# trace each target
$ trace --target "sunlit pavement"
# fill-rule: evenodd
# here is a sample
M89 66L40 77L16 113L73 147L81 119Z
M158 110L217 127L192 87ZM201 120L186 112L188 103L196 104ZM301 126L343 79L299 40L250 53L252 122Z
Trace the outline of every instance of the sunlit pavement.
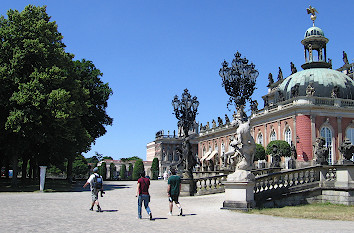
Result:
M224 194L219 194L191 197L181 197L180 201L183 208L183 216L178 216L178 209L174 206L173 216L168 216L168 201L166 192L167 184L164 180L152 181L150 189L151 199L150 207L153 215L153 221L150 221L145 210L143 208L143 219L137 219L136 181L126 181L106 182L106 193L103 198L99 199L104 212L100 213L89 211L91 198L89 190L74 192L48 193L0 193L0 232L175 232L279 232L353 232L353 222L347 221L335 221L295 219L250 214L220 209L224 200Z

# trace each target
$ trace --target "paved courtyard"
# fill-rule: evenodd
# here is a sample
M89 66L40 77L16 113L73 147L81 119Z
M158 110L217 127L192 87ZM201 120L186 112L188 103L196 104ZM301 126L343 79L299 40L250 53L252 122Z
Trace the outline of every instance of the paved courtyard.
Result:
M107 192L100 200L104 213L98 213L89 211L91 197L87 187L84 191L52 193L0 193L1 210L0 215L0 232L175 232L296 232L354 232L354 223L349 221L335 221L294 219L242 213L220 209L224 198L224 194L219 194L195 197L181 197L180 201L182 205L184 216L177 216L177 210L174 206L174 216L168 216L168 201L166 193L167 184L164 180L153 181L150 188L151 200L150 207L155 221L149 221L147 213L143 208L143 219L136 219L137 213L136 182L128 181L106 182Z

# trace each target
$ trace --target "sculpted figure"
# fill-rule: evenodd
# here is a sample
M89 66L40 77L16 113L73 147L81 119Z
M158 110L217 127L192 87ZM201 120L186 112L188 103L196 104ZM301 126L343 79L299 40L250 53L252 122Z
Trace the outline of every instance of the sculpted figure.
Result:
M227 114L225 114L225 123L226 125L230 123L229 116L228 118Z
M297 84L291 88L291 93L292 97L298 97L299 95L299 84Z
M343 158L346 162L349 162L353 155L354 151L354 146L348 138L346 138L341 145L339 149L342 154Z
M343 60L345 64L349 64L348 58L347 57L347 53L346 55L345 51L343 51Z
M328 163L327 161L329 152L327 147L325 147L325 139L322 137L320 137L316 139L314 147L314 161L316 165L328 165Z
M206 130L210 129L209 122L207 122L207 125L205 127Z
M312 81L311 84L310 82L306 89L306 96L313 96L315 92L315 90L313 86L313 85Z
M291 73L293 74L297 72L297 69L293 63L292 62L290 63L291 69Z
M236 165L236 170L249 170L253 168L253 162L254 154L256 147L255 141L251 135L250 130L250 120L243 122L239 120L237 120L239 125L236 131L236 137L230 144L233 148L234 146L235 152L234 157L240 157L239 161Z
M212 124L212 128L216 128L216 122L213 118Z
M268 87L272 84L274 83L273 76L272 78L272 73L269 73L268 77L269 83L268 82Z
M273 161L272 159L271 167L280 167L281 154L280 153L278 150L278 146L274 144L273 147L272 151L272 155Z
M285 98L282 91L280 90L278 90L278 101L280 102L285 101Z
M254 100L250 101L250 104L252 113L256 113L258 109L258 104L257 100Z
M278 81L283 79L283 74L281 68L279 67L278 77Z
M331 93L331 98L340 98L339 87L340 86L334 86Z
M221 118L219 116L218 119L218 126L221 127L223 126L223 122Z

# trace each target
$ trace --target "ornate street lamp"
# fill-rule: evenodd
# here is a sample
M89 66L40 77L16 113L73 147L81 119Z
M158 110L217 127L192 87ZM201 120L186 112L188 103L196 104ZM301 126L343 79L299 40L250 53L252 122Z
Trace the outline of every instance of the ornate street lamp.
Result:
M186 170L184 173L184 178L189 179L190 185L190 194L193 195L195 190L195 187L193 177L193 169L196 164L196 160L193 155L191 149L191 145L189 141L189 136L188 132L193 127L197 113L198 105L199 107L199 102L196 96L192 97L187 89L185 89L181 97L181 100L179 100L177 94L172 101L172 105L174 109L174 113L178 121L178 127L182 127L183 133L182 151L183 159L183 164Z
M230 96L229 100L228 105L235 104L237 111L238 116L245 119L246 121L247 117L243 112L243 108L247 101L252 101L251 97L255 89L256 78L258 77L259 73L255 68L255 66L253 63L249 64L247 58L241 58L241 53L237 52L231 64L231 67L227 66L230 65L224 60L222 67L219 72L222 79L222 85L225 89L226 93Z
M179 100L177 95L175 95L173 100L172 101L172 105L174 109L174 113L176 117L179 121L178 122L178 127L182 127L185 139L187 136L188 138L188 132L192 127L195 121L195 118L197 114L197 110L199 105L199 101L198 101L196 96L195 95L192 99L190 94L186 88L184 92L181 97L181 100Z

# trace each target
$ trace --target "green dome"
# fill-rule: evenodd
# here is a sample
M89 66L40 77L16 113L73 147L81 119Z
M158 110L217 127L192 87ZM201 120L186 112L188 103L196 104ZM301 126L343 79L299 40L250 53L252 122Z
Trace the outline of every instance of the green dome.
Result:
M307 69L293 74L288 77L278 86L279 90L283 95L286 100L292 98L291 94L291 90L294 86L298 84L298 96L306 96L306 90L307 86L311 83L315 90L314 96L331 98L332 91L335 86L339 87L339 98L346 99L350 99L354 100L354 81L348 76L341 72L335 70L323 68L313 68L311 69Z
M317 27L310 27L305 33L304 39L305 38L307 38L311 36L323 36L324 38L324 34L323 30Z

